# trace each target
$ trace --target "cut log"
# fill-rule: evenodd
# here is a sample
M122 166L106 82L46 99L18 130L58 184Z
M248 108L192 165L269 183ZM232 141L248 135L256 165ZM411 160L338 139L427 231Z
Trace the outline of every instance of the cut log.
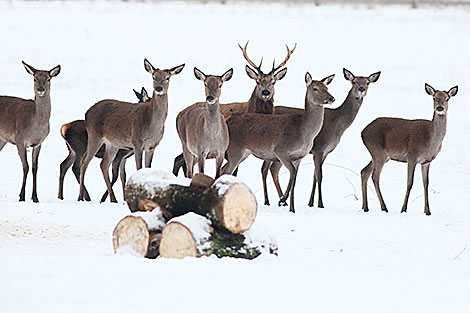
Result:
M113 245L115 253L117 253L130 249L139 254L148 258L156 258L158 255L161 232L165 225L166 219L157 206L153 211L143 212L139 212L125 217L118 222L113 232Z
M255 227L256 231L249 231L239 234L232 233L222 228L213 228L209 219L194 213L188 213L184 215L170 220L163 229L159 249L160 255L163 257L180 259L186 257L197 257L215 255L218 257L230 257L252 259L263 253L273 254L277 255L277 245L273 237L265 234Z
M223 175L208 188L197 184L189 186L189 180L178 180L173 174L147 169L142 169L132 175L125 187L124 196L132 212L142 210L143 205L139 206L139 202L146 199L154 201L173 217L177 217L192 212L208 217L216 227L222 227L233 233L240 233L249 229L254 222L257 212L257 204L255 196L247 186L229 175Z

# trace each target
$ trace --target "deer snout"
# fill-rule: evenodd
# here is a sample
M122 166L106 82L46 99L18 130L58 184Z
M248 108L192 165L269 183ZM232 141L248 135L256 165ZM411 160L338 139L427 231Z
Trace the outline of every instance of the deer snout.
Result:
M45 94L45 90L46 91L44 87L38 87L37 90L38 94L42 96L43 95Z
M438 114L443 114L445 109L444 108L444 107L439 105L439 106L436 107L436 112L437 110Z
M325 104L332 104L335 100L336 99L332 96L331 96L326 99L325 100Z
M161 86L156 86L155 89L157 92L162 92L163 91L163 87Z
M268 97L270 95L270 91L266 89L264 90L262 90L261 94L263 95L261 96Z
M360 87L357 89L361 92L365 92L365 88L364 87Z
M216 101L215 100L213 96L210 95L206 97L206 99L207 103L212 104Z

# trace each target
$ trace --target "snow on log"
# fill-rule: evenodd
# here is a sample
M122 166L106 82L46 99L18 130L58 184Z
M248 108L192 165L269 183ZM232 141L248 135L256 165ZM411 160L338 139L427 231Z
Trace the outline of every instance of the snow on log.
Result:
M154 207L153 211L142 212L138 212L132 215L127 216L120 220L113 231L113 245L115 253L119 253L121 251L125 251L129 248L141 255L150 258L156 258L158 255L158 249L162 230L165 225L166 219L158 207Z
M273 237L256 227L252 230L239 234L232 233L223 228L212 227L209 219L194 213L188 213L184 215L170 220L163 229L159 249L160 255L163 257L180 259L186 257L195 257L215 255L218 257L230 257L252 259L263 253L273 254L277 255L277 245Z
M208 217L215 225L223 227L233 233L240 233L249 229L254 222L257 212L257 204L255 196L249 188L234 177L229 175L223 175L209 187L202 186L198 183L189 185L189 179L179 179L169 173L147 169L143 169L132 175L125 187L124 196L132 212L145 210L142 200L150 200L159 204L162 209L172 217L177 217L192 212Z

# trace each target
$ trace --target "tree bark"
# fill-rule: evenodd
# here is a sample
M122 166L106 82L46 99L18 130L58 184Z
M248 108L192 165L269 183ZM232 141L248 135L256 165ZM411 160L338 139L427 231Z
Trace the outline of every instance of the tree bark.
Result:
M172 217L177 217L192 212L208 217L213 223L215 227L222 227L233 233L240 233L249 229L254 222L257 212L257 204L255 196L247 186L229 175L223 175L209 187L193 184L188 186L189 180L181 181L171 174L147 169L143 169L132 175L125 187L124 197L132 212L141 211L143 206L141 201L147 199L155 202Z
M218 257L225 257L225 256L238 258L253 259L263 253L277 254L278 247L274 239L270 236L263 233L258 230L254 231L248 231L238 234L232 233L223 228L212 227L210 220L202 216L192 213L188 213L184 215L170 220L164 228L162 232L159 250L161 256L163 257L180 259L186 257L197 257L215 255Z

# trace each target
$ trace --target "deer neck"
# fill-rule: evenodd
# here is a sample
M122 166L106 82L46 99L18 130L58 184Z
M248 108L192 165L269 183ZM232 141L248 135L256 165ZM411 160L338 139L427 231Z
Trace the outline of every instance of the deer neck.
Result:
M359 110L363 102L363 98L358 98L353 95L353 90L351 89L348 94L345 100L341 106L333 110L333 114L337 115L335 120L337 120L342 127L344 132L353 122L356 117Z
M218 100L215 104L210 105L206 102L205 106L206 110L206 111L205 115L207 120L211 122L216 121L219 119L220 111L220 104Z
M50 94L48 93L41 97L36 95L34 100L35 104L35 113L38 118L38 120L45 120L49 121L49 120L51 113L51 101Z
M274 95L268 100L264 100L259 98L256 94L256 86L248 102L248 112L252 113L273 114L274 96Z
M318 132L321 128L323 123L324 113L324 109L323 105L319 105L312 103L308 100L306 95L305 102L305 108L304 113L302 116L302 128L304 128L304 133L308 136L312 136L312 137L316 136ZM312 142L313 145L313 139Z
M438 146L441 144L446 133L447 117L447 115L440 115L435 112L433 117L432 124L432 128L431 145L435 145Z
M154 90L150 105L152 108L152 117L154 121L158 121L165 120L167 116L168 110L168 96L166 92L164 95L158 95Z

